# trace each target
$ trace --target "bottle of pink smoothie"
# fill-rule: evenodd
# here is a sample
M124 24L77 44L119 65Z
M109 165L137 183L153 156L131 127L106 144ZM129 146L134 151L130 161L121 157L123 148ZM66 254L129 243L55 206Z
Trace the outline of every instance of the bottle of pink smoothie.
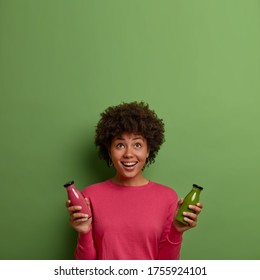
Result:
M71 205L76 206L80 206L82 207L81 210L78 210L79 214L80 213L88 214L90 218L92 215L91 211L88 206L82 193L78 190L74 184L74 181L67 182L69 183L64 184L64 186L67 190L68 198L71 202Z

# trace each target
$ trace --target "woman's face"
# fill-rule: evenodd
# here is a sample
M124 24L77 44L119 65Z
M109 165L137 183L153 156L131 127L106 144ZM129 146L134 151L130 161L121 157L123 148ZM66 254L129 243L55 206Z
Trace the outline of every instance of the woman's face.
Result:
M117 172L116 178L118 182L125 184L134 185L141 185L144 181L142 170L146 162L146 160L149 155L149 151L146 139L141 135L130 133L124 133L120 135L113 138L111 143L110 154L111 159Z

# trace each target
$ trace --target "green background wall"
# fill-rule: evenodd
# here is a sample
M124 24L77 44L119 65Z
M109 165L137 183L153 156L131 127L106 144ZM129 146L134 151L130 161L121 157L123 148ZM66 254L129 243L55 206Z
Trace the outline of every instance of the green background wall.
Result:
M259 127L260 115L259 105L260 101L260 1L248 0L178 0L133 0L129 1L99 0L46 0L42 1L28 0L0 0L0 112L1 120L0 155L1 188L0 259L72 259L77 236L68 224L68 216L65 206L66 194L62 183L74 178L79 188L107 178L114 173L97 158L93 141L95 126L101 112L107 107L125 101L146 101L166 123L166 142L163 146L154 165L145 171L145 175L151 179L173 187L182 198L190 189L193 182L205 186L201 199L205 206L197 228L185 233L181 259L260 259L259 185L260 133Z

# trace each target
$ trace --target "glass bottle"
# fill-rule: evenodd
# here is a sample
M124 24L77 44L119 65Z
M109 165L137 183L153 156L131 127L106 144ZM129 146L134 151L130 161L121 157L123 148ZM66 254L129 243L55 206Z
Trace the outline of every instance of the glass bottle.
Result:
M67 182L69 183L64 184L64 186L67 190L68 198L71 202L71 205L74 206L80 206L82 207L80 211L79 209L77 212L87 214L88 214L90 218L92 216L91 211L88 206L83 195L77 188L74 184L74 181Z
M184 200L180 207L176 216L176 220L186 225L190 225L184 220L183 212L193 212L193 213L195 212L187 207L190 205L196 205L199 201L200 191L204 189L202 187L195 184L193 184L192 190L188 193L184 199Z

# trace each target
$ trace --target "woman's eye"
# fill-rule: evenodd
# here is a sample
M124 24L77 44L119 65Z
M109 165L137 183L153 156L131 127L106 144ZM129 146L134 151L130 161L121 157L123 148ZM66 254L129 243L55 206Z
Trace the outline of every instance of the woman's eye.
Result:
M125 146L121 143L118 143L116 146L116 148L121 149Z
M143 146L139 143L136 143L135 146L137 148L141 148Z

